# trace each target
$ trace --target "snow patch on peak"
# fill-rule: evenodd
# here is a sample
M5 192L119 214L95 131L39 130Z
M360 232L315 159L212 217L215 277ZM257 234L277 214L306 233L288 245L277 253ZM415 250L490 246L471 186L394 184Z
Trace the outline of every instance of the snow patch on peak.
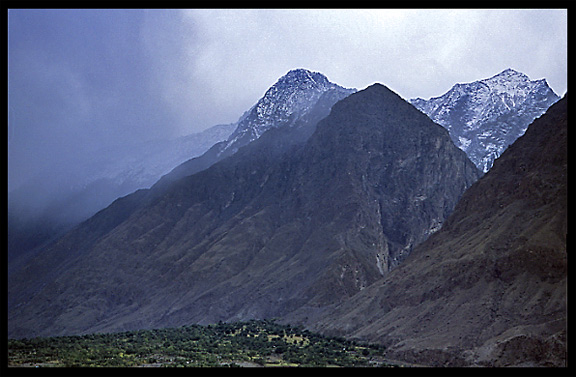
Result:
M319 72L313 72L303 68L299 68L290 71L283 76L273 85L271 89L280 87L283 88L287 86L298 86L307 85L311 87L318 87L331 86L335 85L328 80L326 76Z
M515 71L511 69L507 69L501 73L490 78L479 81L487 85L487 86L494 95L502 97L507 97L517 100L512 102L523 101L527 95L538 83L531 81L527 75Z
M501 72L485 80L500 79L509 80L513 80L515 79L525 81L530 81L529 77L525 74L521 72L515 70L511 68L507 68Z
M249 113L239 120L237 130L230 136L226 149L239 142L248 143L258 138L270 128L277 127L290 126L312 109L323 93L333 89L351 94L355 89L347 89L329 81L322 73L310 71L301 67L290 71L280 78L274 85L269 88L261 99L250 109Z
M509 68L489 78L469 83L457 83L445 94L428 100L418 99L411 100L412 104L427 115L434 121L447 129L456 145L466 152L476 166L486 172L492 166L493 160L499 156L507 146L524 133L528 125L537 117L543 114L549 106L559 99L543 79L531 81L527 75Z

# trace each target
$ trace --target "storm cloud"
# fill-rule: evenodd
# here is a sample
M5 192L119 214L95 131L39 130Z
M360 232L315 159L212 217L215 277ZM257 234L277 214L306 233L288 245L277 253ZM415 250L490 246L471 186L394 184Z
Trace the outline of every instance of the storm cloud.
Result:
M567 10L405 10L401 9L335 10L242 10L191 10L8 10L8 126L9 190L44 171L74 171L89 159L91 154L107 146L120 146L139 141L173 137L200 131L216 124L234 122L281 76L291 69L300 67L324 73L332 81L347 87L363 88L375 82L383 83L405 98L439 96L457 82L468 82L491 76L509 67L522 72L532 79L545 78L558 95L564 95L567 85Z

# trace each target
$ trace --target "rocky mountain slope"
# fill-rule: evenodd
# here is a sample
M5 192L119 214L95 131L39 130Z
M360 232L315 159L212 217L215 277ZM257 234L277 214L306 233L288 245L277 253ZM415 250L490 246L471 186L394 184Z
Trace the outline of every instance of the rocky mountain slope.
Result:
M419 98L411 100L412 104L431 117L434 121L447 129L456 145L467 153L468 157L484 172L488 171L497 157L511 144L526 131L529 124L536 118L542 115L559 98L548 85L545 79L531 81L525 74L508 69L492 77L470 83L454 85L445 95L427 100Z
M199 173L134 193L117 201L64 236L15 273L9 280L9 337L64 334L173 326L184 324L280 317L288 321L310 324L332 306L351 297L385 275L443 223L464 191L479 177L479 171L451 141L447 131L384 86L377 84L340 100L320 123L302 122L299 126L272 128L232 156ZM318 102L309 114L320 112Z
M384 343L388 346L389 356L426 365L443 366L479 365L484 366L566 366L567 314L567 100L566 96L529 126L528 130L495 161L493 168L466 192L441 230L417 247L404 263L383 279L364 290L315 325L315 329Z

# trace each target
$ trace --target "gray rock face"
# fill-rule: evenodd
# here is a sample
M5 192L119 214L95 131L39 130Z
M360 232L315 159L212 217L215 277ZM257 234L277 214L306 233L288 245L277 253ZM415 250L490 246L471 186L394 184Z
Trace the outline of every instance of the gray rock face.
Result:
M485 173L492 167L493 161L501 155L504 150L526 131L529 124L536 118L542 115L559 98L550 88L544 79L532 81L525 75L510 68L490 78L464 84L456 84L444 95L426 100L419 98L411 100L412 104L425 113L433 120L447 129L456 145L465 152L475 165Z
M343 202L340 186L347 189L345 203L357 203L366 217L356 224L369 229L377 223L378 229L374 229L375 249L379 251L379 260L386 271L400 263L409 253L414 246L439 229L460 196L478 178L478 172L462 152L454 147L445 130L423 117L411 106L379 83L367 88L362 96L356 96L335 105L329 118L319 124L317 132L310 141L308 150L314 153L307 160L315 162L306 167L305 194L318 191L314 187L322 187L322 182L334 182L330 191L322 191L323 200L308 200L313 203L326 201L326 196L333 195L327 202Z

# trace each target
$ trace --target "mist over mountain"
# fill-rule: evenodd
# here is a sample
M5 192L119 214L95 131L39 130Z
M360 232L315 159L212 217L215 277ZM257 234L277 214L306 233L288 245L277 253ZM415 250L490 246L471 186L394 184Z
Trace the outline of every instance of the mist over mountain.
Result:
M117 201L60 239L10 278L9 307L10 336L48 335L172 326L182 324L278 317L305 324L313 321L329 307L349 298L379 279L408 255L413 247L436 231L452 210L460 196L480 174L463 152L454 146L447 132L386 87L377 84L337 102L327 117L316 126L272 128L230 157L199 173L180 179L169 185L139 191ZM307 128L316 129L310 138L305 137Z
M504 150L526 131L529 124L536 118L542 115L559 98L548 85L545 79L532 81L524 74L511 69L507 69L490 78L463 84L456 84L444 95L426 100L420 98L412 99L411 103L449 131L454 143L467 153L468 157L485 173L491 168L494 160L501 155Z
M567 96L529 126L528 130L495 161L493 168L466 191L441 230L416 247L404 263L383 279L364 290L314 325L315 329L387 344L391 357L432 366L567 366L567 317Z
M214 126L200 133L169 140L152 141L96 151L88 164L84 164L72 174L69 170L59 178L55 172L50 172L9 193L9 240L8 252L10 260L49 241L107 206L116 199L143 188L149 188L163 176L170 172L160 184L203 170L216 162L237 152L239 148L252 142L268 129L274 127L293 127L300 128L309 123L313 125L327 115L332 105L356 90L343 88L331 82L321 73L296 68L280 78L253 107L240 117L236 123ZM307 137L314 131L311 127L303 137Z
M10 260L46 242L103 209L116 199L142 188L148 188L174 167L193 156L200 155L216 143L227 138L236 129L236 124L217 125L199 133L172 139L134 143L100 150L92 154L89 163L82 164L75 170L62 172L48 171L22 186L8 192L8 255Z
M58 172L48 172L9 194L9 242L8 251L10 259L44 243L105 207L117 198L153 185L160 177L169 172L158 184L158 186L198 172L235 153L243 146L256 139L267 130L274 127L292 127L308 129L308 136L313 132L313 127L307 128L302 125L314 124L327 115L333 104L355 91L330 82L322 73L295 68L279 79L252 108L246 111L235 124L215 126L201 133L176 139L134 144L99 151L77 171L58 176ZM493 77L468 84L456 84L446 95L428 100L415 99L410 102L427 114L435 121L448 129L453 140L481 170L487 171L496 157L525 130L528 124L558 98L543 80L532 81L524 74L508 69Z

